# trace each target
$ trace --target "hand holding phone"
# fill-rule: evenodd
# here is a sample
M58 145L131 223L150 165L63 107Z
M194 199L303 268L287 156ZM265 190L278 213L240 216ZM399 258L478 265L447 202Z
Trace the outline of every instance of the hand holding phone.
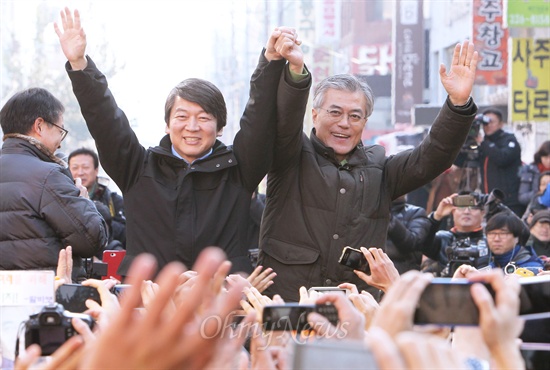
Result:
M338 262L342 265L352 268L352 269L361 271L370 274L370 268L367 260L362 251L348 246L343 249Z
M467 195L458 195L452 198L453 204L456 207L475 207L476 205L476 201L475 197L469 194L465 194Z
M418 302L414 317L414 324L419 325L424 325L428 324L449 326L460 325L465 325L474 326L479 324L479 310L472 297L470 289L473 283L465 279L434 278L422 293ZM494 292L489 284L485 283L484 284L494 298Z
M101 305L101 299L98 291L95 287L80 285L82 284L62 284L56 291L56 302L61 304L65 310L75 313L81 313L87 310L87 307L85 303L87 299L92 299Z

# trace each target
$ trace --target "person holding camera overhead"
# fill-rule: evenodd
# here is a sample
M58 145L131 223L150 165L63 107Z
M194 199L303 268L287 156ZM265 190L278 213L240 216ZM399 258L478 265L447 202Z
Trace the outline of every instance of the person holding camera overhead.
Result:
M442 200L435 211L428 216L431 223L431 227L422 251L432 262L424 261L422 271L432 273L437 276L450 277L460 265L465 264L471 265L479 269L485 267L489 264L489 253L482 225L485 213L479 192L454 194ZM449 230L439 230L442 220L451 214L454 226Z
M496 108L489 108L483 111L483 117L484 121L482 126L485 135L479 147L479 161L481 168L481 192L488 194L496 188L502 191L505 195L503 203L521 218L525 209L524 205L520 204L518 197L520 182L518 172L521 166L521 148L514 134L506 132L502 129L504 125L502 113Z

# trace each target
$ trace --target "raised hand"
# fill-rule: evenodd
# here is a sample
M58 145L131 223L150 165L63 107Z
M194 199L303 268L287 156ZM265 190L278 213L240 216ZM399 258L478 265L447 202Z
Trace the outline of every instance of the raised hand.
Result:
M417 303L422 293L433 277L431 274L424 274L415 270L411 270L402 275L400 279L395 282L382 299L380 306L373 320L372 327L377 327L386 331L390 336L395 337L398 333L411 330L413 326L413 318Z
M253 287L255 287L259 292L263 292L266 289L273 284L273 280L277 274L271 268L267 268L262 272L263 266L257 266L253 272L249 276L247 279Z
M68 246L64 249L60 250L58 258L58 263L56 271L56 275L54 283L54 288L56 291L58 287L64 284L71 284L72 282L73 259L72 258L72 246Z
M285 59L289 62L289 66L292 71L298 74L303 73L304 61L303 51L300 46L301 42L298 39L295 29L287 27L277 27L272 33L266 45L266 50L264 54L268 61L275 60Z
M363 340L365 335L364 328L364 319L360 312L356 310L348 298L341 294L337 293L327 293L319 297L315 303L320 304L332 303L336 308L338 312L339 323L336 327L331 324L327 318L315 312L308 314L308 322L315 331L317 335L324 336L331 338L358 340Z
M393 283L399 279L399 273L395 267L395 266L387 254L378 248L368 248L361 247L361 250L368 262L371 272L370 276L361 271L355 270L353 271L357 276L368 284L385 292L386 292Z
M460 106L466 104L471 94L472 88L474 83L476 70L478 61L478 52L474 50L474 43L465 40L461 47L459 43L455 47L451 64L448 73L444 64L441 64L439 69L440 77L442 83L449 96L451 103L456 106Z
M60 44L65 55L74 70L83 70L87 65L87 60L85 56L86 45L87 45L85 30L81 27L80 15L77 9L74 10L74 18L69 8L65 7L65 9L60 12L62 28L61 30L56 21L54 24L54 29L59 38Z

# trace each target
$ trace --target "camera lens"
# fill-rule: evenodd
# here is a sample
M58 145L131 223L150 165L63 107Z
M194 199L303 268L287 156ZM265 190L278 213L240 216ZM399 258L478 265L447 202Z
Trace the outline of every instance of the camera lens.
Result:
M516 270L516 266L512 264L507 264L509 265L506 265L504 270L506 274L514 274Z

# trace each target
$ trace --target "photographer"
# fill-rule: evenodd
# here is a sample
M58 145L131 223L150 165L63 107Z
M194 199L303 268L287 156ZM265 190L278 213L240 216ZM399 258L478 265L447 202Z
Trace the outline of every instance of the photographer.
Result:
M487 194L497 188L503 191L504 195L504 204L510 208L517 215L521 217L525 207L518 202L518 195L520 180L518 176L518 172L521 165L521 148L516 138L512 133L508 133L503 130L504 123L502 119L502 114L498 109L490 108L483 112L483 117L487 118L485 123L482 125L485 136L480 145L480 155L479 160L482 165L481 170L482 192Z
M468 193L459 195L455 194L445 198L440 202L436 210L427 217L432 224L425 244L422 250L423 254L435 262L427 266L425 262L422 271L431 272L438 276L452 276L455 270L462 264L471 265L479 269L488 265L489 259L487 244L483 232L482 223L485 213L481 195L477 193ZM455 226L450 230L438 230L443 218L451 215ZM458 200L466 200L472 205L465 205Z
M477 171L471 170L476 175L475 179L481 181L481 192L488 194L496 188L501 189L504 194L504 203L515 213L520 217L523 213L525 206L518 201L518 194L520 183L518 172L521 166L521 148L515 136L503 130L504 123L502 113L494 108L488 108L483 113L476 116L467 140L457 158L455 165L464 168L478 167L481 177L477 178ZM477 187L462 183L459 188L471 191ZM482 140L478 135L475 140L471 139L480 132L479 127L483 128L484 136Z

